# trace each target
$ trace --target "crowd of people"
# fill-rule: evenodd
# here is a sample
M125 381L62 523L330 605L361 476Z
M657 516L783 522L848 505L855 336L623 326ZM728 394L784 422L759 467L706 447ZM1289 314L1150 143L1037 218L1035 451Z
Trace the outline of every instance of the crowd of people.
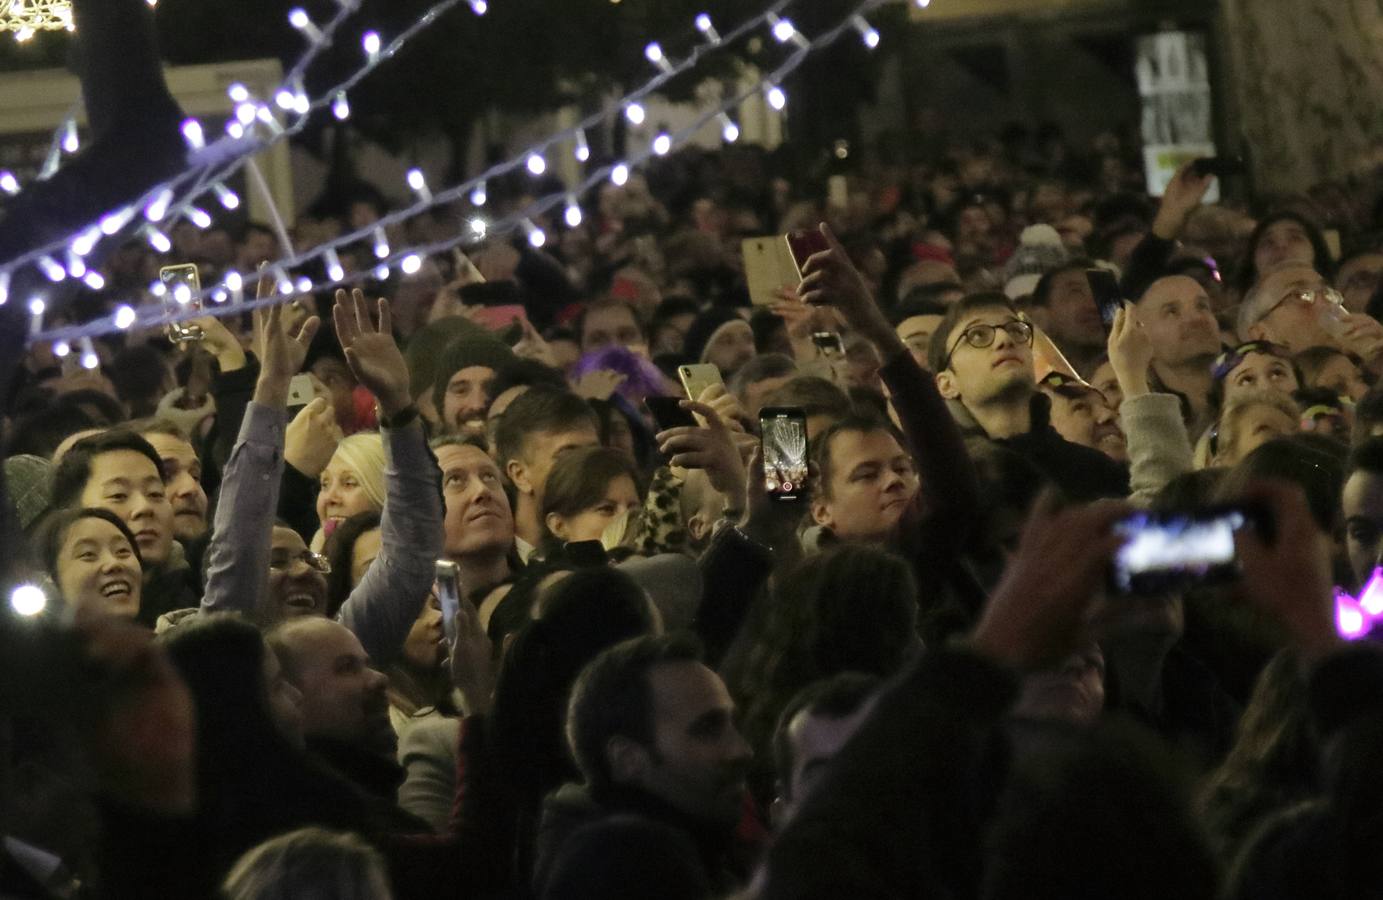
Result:
M749 148L683 151L587 198L584 222L539 219L546 246L504 235L426 259L419 272L192 320L190 334L131 330L97 340L95 370L34 343L5 405L4 511L24 540L3 550L6 576L32 617L0 616L0 893L7 897L676 898L766 897L1363 897L1383 894L1370 843L1382 807L1372 763L1383 754L1383 651L1340 638L1339 602L1363 617L1383 610L1361 595L1383 558L1383 192L1368 178L1261 205L1204 201L1214 179L1184 165L1158 200L1142 195L1128 149L1107 135L1085 149L1015 131L918 160L860 148L855 169L776 175L774 156ZM1108 580L1135 510L1187 515L1230 505L1257 513L1235 536L1235 576L1127 596ZM162 265L195 263L205 285L282 255L273 230L254 224L176 227L167 255L133 241L104 262L105 289L81 293L52 320L89 320L149 291ZM766 299L750 292L740 242L809 229L822 246ZM784 479L760 441L762 410L791 410L806 422L809 485L792 500L765 488ZM388 203L364 190L325 198L292 231L299 250L378 220ZM457 234L474 210L448 208L390 231L398 246ZM491 207L521 209L540 190L527 181L491 187ZM339 254L351 275L375 265L368 244ZM1099 285L1119 288L1107 321Z

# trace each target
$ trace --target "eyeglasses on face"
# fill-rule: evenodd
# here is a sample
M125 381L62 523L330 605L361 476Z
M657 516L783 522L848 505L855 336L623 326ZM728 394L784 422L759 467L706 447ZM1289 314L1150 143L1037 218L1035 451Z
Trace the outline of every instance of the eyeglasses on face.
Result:
M1268 313L1289 302L1295 302L1304 306L1312 306L1318 302L1342 308L1344 301L1343 296L1333 288L1325 286L1311 288L1295 288L1281 296Z
M944 362L943 368L947 367L953 355L962 343L976 349L984 349L993 345L999 330L1003 330L1016 345L1026 345L1031 342L1033 334L1032 326L1028 323L1017 319L1011 319L999 325L983 323L972 325L963 331L947 353Z
M295 562L301 560L310 568L324 575L331 573L331 566L326 557L310 550L305 550L296 552L288 550L273 550L270 555L269 564L271 570L278 571L285 571L291 568Z

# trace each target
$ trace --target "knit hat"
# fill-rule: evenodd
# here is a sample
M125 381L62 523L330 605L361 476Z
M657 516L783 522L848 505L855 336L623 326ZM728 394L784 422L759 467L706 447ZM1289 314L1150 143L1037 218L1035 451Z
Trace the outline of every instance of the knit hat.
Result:
M702 312L691 324L684 339L683 354L687 359L697 362L702 362L705 349L719 330L725 326L737 321L746 321L731 307L716 306Z
M14 508L21 528L26 530L49 507L51 496L51 484L52 462L39 456L25 454L8 457L4 461L4 474L8 495Z
M472 335L463 335L447 345L434 369L433 396L436 409L442 411L448 381L461 369L478 366L498 370L516 362L518 358L506 344L486 332Z
M1068 261L1068 254L1059 234L1050 224L1030 225L1021 232L1019 245L1005 263L1002 272L1004 283L1004 293L1011 299L1017 299L1032 292L1043 274L1059 267Z
M405 349L405 360L410 373L410 395L416 398L433 385L437 365L446 347L458 338L464 336L487 335L484 329L460 316L451 316L438 319L419 329L409 340Z

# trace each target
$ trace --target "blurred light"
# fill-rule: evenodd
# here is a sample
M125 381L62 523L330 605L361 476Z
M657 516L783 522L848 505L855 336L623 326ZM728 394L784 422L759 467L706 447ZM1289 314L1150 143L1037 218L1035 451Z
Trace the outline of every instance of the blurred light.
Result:
M349 118L351 110L347 96L343 90L336 94L332 107L333 114L337 120L344 121Z
M488 4L483 0L469 0L471 8L476 15L483 16L488 10Z
M590 151L584 131L580 129L576 131L574 154L576 159L581 162L589 161Z
M386 233L382 227L377 227L374 232L374 250L375 256L379 259L386 259L390 254L390 248Z
M248 102L238 104L235 110L235 117L242 125L247 126L253 123L257 117L258 109L255 104Z
M50 281L57 282L61 282L67 277L67 273L64 267L51 257L47 255L40 257L38 265L43 269L45 275Z
M228 288L234 292L240 292L243 288L243 279L240 273L233 270L226 273L224 277L224 282Z
M206 211L194 206L190 206L187 210L187 218L200 229L205 229L210 227L214 223L211 217Z
M161 221L165 216L171 202L174 198L174 193L170 188L164 187L145 209L145 218L152 222Z
M544 159L541 154L534 152L529 155L526 162L526 166L529 172L535 176L541 176L546 170L546 164Z
M234 82L227 88L227 93L232 102L238 104L242 104L249 100L250 94L247 88L242 83Z
M580 207L575 198L569 198L566 207L564 214L564 220L569 227L574 228L580 226L583 218Z
M622 186L626 184L630 174L628 165L621 163L612 168L610 177L612 182L618 186Z
M275 101L278 106L285 110L293 110L296 105L296 98L294 93L286 88L282 88L277 91L275 97Z
M345 272L335 248L327 247L324 254L327 264L326 269L329 280L335 282L343 280L345 276Z
M369 31L364 34L362 38L362 45L365 52L371 61L377 59L381 48L381 40L379 34L374 31Z
M137 316L135 311L129 304L123 304L117 307L114 316L114 323L116 327L122 330L130 328L136 320Z
M403 273L407 275L417 274L422 269L422 258L417 254L409 254L400 261L400 267Z
M6 194L14 195L20 192L21 187L17 179L12 172L5 170L0 172L0 190L3 190Z
M30 299L28 306L30 312L32 316L37 317L42 316L46 309L46 304L44 300L41 296L35 296Z
M661 156L665 155L670 151L672 144L672 140L670 136L665 133L659 133L652 142L652 151L657 155Z
M300 276L295 284L296 291L301 294L307 294L312 292L313 288L313 282L308 276Z
M182 132L189 145L194 149L199 150L205 147L205 137L203 129L200 123L195 119L189 118L182 123Z
M779 19L772 26L773 35L781 44L791 40L796 33L796 31L791 21L784 19Z
M65 340L58 340L52 346L52 351L57 358L65 358L70 354L71 350L70 344Z
M379 265L374 269L372 274L376 281L384 282L388 280L390 276L390 271L388 265Z
M245 133L244 126L237 120L232 119L227 121L226 128L226 133L232 138L237 140L242 139Z
M90 337L82 337L81 341L82 353L79 361L81 366L88 370L94 370L98 368L100 363L98 355L96 353Z
M773 86L766 92L766 98L769 105L774 109L780 111L784 109L786 105L786 95L778 86Z
M626 106L625 111L626 117L630 123L636 126L640 125L645 121L646 115L646 111L640 103L632 102Z
M487 225L484 219L475 217L469 220L469 227L473 235L479 238L483 238L487 232Z
M535 248L540 248L546 243L546 236L541 228L537 227L533 222L526 218L521 220L521 226L526 233L529 244Z
M213 184L213 189L223 207L228 210L234 210L238 208L241 202L239 196L229 188L220 183Z
M479 207L485 205L487 201L486 183L482 180L473 190L470 195L470 201L472 205Z
M43 612L47 605L47 598L43 591L38 587L32 584L22 584L15 587L10 594L10 605L16 614L25 617L34 617Z
M720 117L722 122L722 137L728 143L733 143L738 140L740 134L740 130L737 124L724 113L720 113Z
M880 33L875 29L859 14L851 18L851 24L860 34L865 46L871 50L877 48L880 42Z
M73 154L77 152L79 148L79 138L76 123L74 119L69 118L66 122L64 128L64 134L62 140L62 147L65 152Z
M148 234L148 240L151 246L159 253L167 253L171 251L172 247L172 242L166 235L157 229L150 226L146 226Z
M135 207L131 206L118 212L108 214L102 217L99 223L100 230L105 235L114 235L124 228L135 215Z
M709 15L703 12L697 15L695 19L695 26L707 39L713 43L720 43L721 37L717 31Z

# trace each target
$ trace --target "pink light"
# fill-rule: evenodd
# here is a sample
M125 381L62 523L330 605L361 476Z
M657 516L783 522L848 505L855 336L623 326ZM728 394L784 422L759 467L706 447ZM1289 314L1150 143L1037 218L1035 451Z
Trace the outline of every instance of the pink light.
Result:
M1337 633L1346 640L1354 640L1364 637L1372 631L1376 623L1383 619L1383 566L1374 570L1372 575L1361 591L1358 600L1339 587L1334 591Z
M1376 618L1383 614L1383 568L1375 568L1374 572L1358 596L1358 603L1370 617Z

